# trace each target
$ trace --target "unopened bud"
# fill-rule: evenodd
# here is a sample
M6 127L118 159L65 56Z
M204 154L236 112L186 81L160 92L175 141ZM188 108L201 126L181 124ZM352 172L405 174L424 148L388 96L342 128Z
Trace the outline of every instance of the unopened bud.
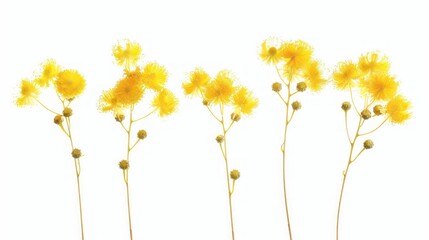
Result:
M272 90L276 92L280 92L282 89L282 84L278 82L276 82L272 84Z
M341 106L341 107L346 113L349 109L350 111L351 106L350 102L346 102L348 101L344 102L343 102Z
M222 143L224 140L224 136L223 135L219 135L216 137L216 141L219 143Z
M302 92L304 92L307 88L307 84L304 82L299 82L296 87L297 91Z
M365 140L363 145L365 149L369 149L373 148L374 144L372 140L368 139L369 140Z
M241 119L241 118L240 114L236 113L232 113L231 116L231 120L237 122Z
M54 123L58 125L61 125L63 121L63 116L61 115L56 115L54 118Z
M137 137L142 140L146 138L147 136L147 132L144 130L139 130L137 134Z
M123 114L117 114L115 115L115 119L117 122L121 122L125 119L125 115Z
M68 117L72 116L73 111L72 110L71 108L66 107L65 109L64 107L63 114L64 117Z
M208 106L209 104L208 100L204 99L202 102L202 103L204 106Z
M73 148L71 155L72 153L72 157L76 159L81 157L82 153L81 155L81 150L76 148L74 150Z
M127 170L129 167L129 161L125 160L123 160L119 162L119 165L120 169L125 170Z
M376 116L379 116L383 114L383 107L380 105L376 105L373 107L373 111Z
M295 111L301 109L301 107L302 107L300 102L298 101L294 101L292 104L293 111L294 109Z
M365 120L369 119L371 117L371 113L368 109L364 109L361 113L361 117Z
M231 171L230 174L231 179L236 180L240 177L240 173L239 171L234 169L234 170Z

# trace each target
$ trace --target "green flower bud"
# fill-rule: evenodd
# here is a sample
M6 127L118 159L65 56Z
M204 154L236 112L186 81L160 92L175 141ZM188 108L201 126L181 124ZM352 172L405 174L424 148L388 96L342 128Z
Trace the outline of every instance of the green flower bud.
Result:
M365 149L369 149L373 148L374 144L372 140L368 139L369 140L365 140L363 145Z
M241 118L240 114L236 113L232 113L231 116L231 120L237 122L241 119Z
M343 102L341 107L346 113L349 109L350 111L351 106L350 102L344 101L346 102Z

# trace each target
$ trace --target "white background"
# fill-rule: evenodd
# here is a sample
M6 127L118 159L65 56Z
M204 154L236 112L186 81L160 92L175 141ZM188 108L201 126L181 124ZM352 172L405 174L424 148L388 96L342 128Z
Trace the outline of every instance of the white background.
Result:
M0 6L0 109L1 113L0 136L0 240L46 239L80 239L80 232L74 168L67 139L52 122L52 115L39 106L20 109L12 103L19 92L20 79L33 76L33 72L46 58L54 58L62 67L78 69L87 80L87 90L74 102L73 131L75 143L83 151L81 179L86 240L128 239L125 186L117 164L124 156L126 139L123 131L110 115L97 111L97 102L102 91L112 87L121 75L121 69L114 64L111 49L118 39L128 38L142 45L145 62L156 61L169 70L168 86L180 99L179 111L164 120L154 116L136 126L147 130L148 138L137 146L131 156L130 183L134 239L204 239L211 240L230 239L229 218L224 163L214 137L221 132L218 124L200 104L200 100L184 97L181 84L195 67L203 67L212 75L223 69L231 69L243 85L248 86L259 99L260 104L251 117L243 119L231 130L229 144L231 167L242 171L233 198L236 240L271 239L288 239L282 198L281 175L282 105L271 89L271 83L278 80L272 68L262 63L258 57L258 47L265 38L275 36L287 40L303 39L315 48L314 56L324 63L328 75L338 61L357 58L368 51L378 50L391 58L391 71L400 82L400 92L413 102L413 118L403 126L386 125L371 136L376 146L360 157L350 170L344 196L340 234L341 239L408 239L429 240L429 165L427 153L428 115L428 9L422 1L179 1L1 1ZM289 133L288 178L290 210L294 240L334 239L337 201L348 152L342 112L339 107L348 96L328 86L322 93L303 93L299 98L303 106L294 119ZM50 106L58 109L58 103L49 101Z

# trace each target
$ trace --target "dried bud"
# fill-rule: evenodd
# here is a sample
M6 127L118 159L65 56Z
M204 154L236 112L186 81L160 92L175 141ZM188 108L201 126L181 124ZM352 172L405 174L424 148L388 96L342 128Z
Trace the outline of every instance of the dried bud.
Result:
M56 115L54 118L54 123L58 125L61 125L63 121L63 119L62 115Z
M147 132L144 130L139 130L137 134L137 137L142 140L146 138L147 136Z
M219 135L216 137L216 141L219 143L222 143L224 140L224 136L223 135Z
M73 149L71 153L73 158L78 159L76 158L80 158L82 154L81 155L81 150L76 148L74 149Z
M342 103L341 107L346 113L349 109L350 111L351 106L350 102L345 101L345 102Z
M302 92L304 92L307 88L307 84L304 82L299 82L296 87L297 91Z
M301 109L301 107L302 107L300 102L298 101L294 101L292 104L293 111L294 109L295 111Z
M371 117L371 113L368 109L364 109L361 113L361 117L365 120L369 119Z
M376 105L373 107L373 111L376 116L379 116L383 114L383 107L380 105Z
M231 171L230 174L231 179L236 180L240 177L240 173L239 171L234 169L234 170Z
M240 114L236 113L232 113L231 116L231 120L237 122L241 119L241 118Z
M125 115L121 114L116 114L115 116L115 120L118 122L122 122L125 118Z
M68 117L72 116L73 111L72 110L71 108L66 107L65 109L64 107L63 114L64 117Z
M282 84L278 82L276 82L272 84L272 90L276 92L280 92L282 89Z
M119 165L120 169L125 170L127 170L129 167L129 161L125 160L123 160L119 162Z
M202 102L202 103L204 106L208 106L209 104L208 100L204 99Z
M369 149L373 148L374 144L372 140L368 139L369 140L364 141L364 144L363 145L365 149Z

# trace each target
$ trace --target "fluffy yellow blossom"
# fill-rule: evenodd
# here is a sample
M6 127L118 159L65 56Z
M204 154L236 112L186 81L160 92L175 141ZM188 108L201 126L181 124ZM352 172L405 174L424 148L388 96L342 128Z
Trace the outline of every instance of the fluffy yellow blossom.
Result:
M265 63L270 64L276 64L281 60L279 52L280 45L278 40L274 38L269 38L264 41L261 45L261 49L259 55L260 57Z
M109 90L104 92L100 98L99 103L99 108L102 112L106 112L111 111L115 114L121 112L122 107L120 103L118 102L117 98L114 94L114 90L112 89Z
M390 65L388 58L385 56L380 57L378 53L376 52L370 52L365 55L363 55L359 58L358 65L360 71L364 74L375 72L387 72L389 71Z
M327 82L327 80L323 78L321 70L320 63L317 61L313 60L307 64L303 70L303 76L305 79L306 85L313 91L320 91Z
M395 81L394 77L393 77L386 73L380 72L379 73L375 73L370 75L366 81L364 82L365 86L365 87L364 91L368 93L374 100L381 100L386 101L390 99L395 96L398 88L398 82Z
M53 59L49 59L44 63L42 65L42 70L39 76L36 78L35 83L41 87L46 87L50 86L50 84L55 78L61 70L61 68Z
M144 68L142 75L143 84L148 88L153 89L151 90L159 91L163 89L165 84L167 80L168 73L164 67L156 63L148 63Z
M174 112L177 108L178 103L178 99L175 97L173 93L166 89L164 89L158 93L153 100L152 105L154 107L159 110L159 115L162 117L169 115Z
M20 90L20 95L16 100L16 105L20 107L26 106L32 104L34 99L37 98L40 92L38 88L34 83L29 81L25 79L21 81Z
M142 50L140 44L139 44L135 42L131 42L130 40L126 39L122 44L118 42L118 44L114 45L113 50L113 54L116 60L118 65L125 67L127 69L129 69L135 65L142 55Z
M186 95L199 93L204 91L206 87L210 80L210 76L202 69L198 68L194 70L194 71L190 73L189 80L188 82L184 82L182 85Z
M280 53L281 58L285 61L284 70L285 75L289 77L289 74L294 74L298 71L302 69L308 64L312 57L313 50L310 45L305 42L301 40L297 40L292 42L291 41L283 43L280 48Z
M389 116L389 120L393 123L403 124L401 123L403 123L411 117L410 109L411 105L410 101L406 100L403 96L399 95L397 95L389 101L386 107L385 111L388 116Z
M247 114L251 114L253 110L258 104L258 100L254 97L253 97L251 93L247 88L243 87L239 87L233 97L233 99L232 103L235 108L235 112Z
M347 61L346 62L342 62L337 65L336 69L333 74L333 80L334 86L340 90L348 90L349 88L354 86L354 81L359 78L359 71L357 67L353 62Z
M120 105L127 106L135 104L139 102L142 98L144 94L144 91L141 78L141 75L138 74L138 72L132 72L127 74L124 78L118 81L113 89L113 95L115 96L116 100Z
M68 99L76 97L83 93L83 92L85 88L86 84L85 80L79 72L75 70L64 70L59 73L57 78L55 82L55 87L57 92L64 98Z
M208 102L212 102L216 104L221 104L219 103L228 104L231 100L231 98L235 92L234 79L230 71L224 70L218 73L215 79L208 84L205 93L205 98Z

